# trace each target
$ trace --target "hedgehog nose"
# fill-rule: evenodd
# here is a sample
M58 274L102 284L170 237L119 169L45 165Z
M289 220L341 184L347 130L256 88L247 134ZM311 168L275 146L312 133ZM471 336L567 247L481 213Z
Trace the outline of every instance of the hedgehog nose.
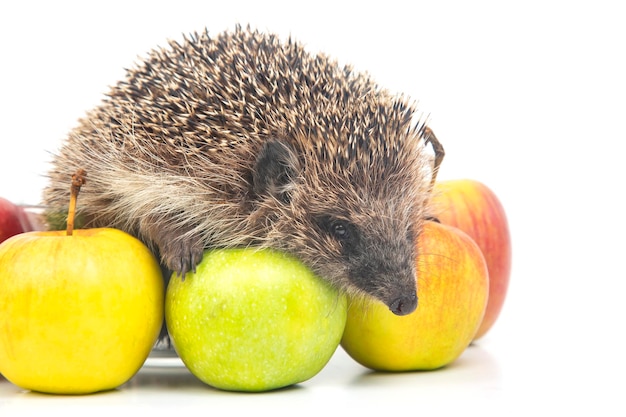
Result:
M414 293L409 296L402 296L394 300L389 304L389 308L391 312L399 316L403 316L412 313L416 309L418 301L417 297L415 293Z

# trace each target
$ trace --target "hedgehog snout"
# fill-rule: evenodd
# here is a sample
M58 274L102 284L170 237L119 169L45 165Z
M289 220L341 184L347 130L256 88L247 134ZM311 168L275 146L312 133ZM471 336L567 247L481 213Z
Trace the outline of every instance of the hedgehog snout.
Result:
M396 315L401 316L407 315L415 311L418 303L418 299L416 293L407 295L403 295L395 299L388 304L390 311Z

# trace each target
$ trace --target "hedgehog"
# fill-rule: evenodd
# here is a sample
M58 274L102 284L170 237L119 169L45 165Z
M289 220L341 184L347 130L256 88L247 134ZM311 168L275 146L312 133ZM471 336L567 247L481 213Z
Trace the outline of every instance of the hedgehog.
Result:
M152 50L127 70L125 78L111 87L100 103L79 120L53 155L42 197L50 218L65 212L69 198L68 176L78 169L86 169L88 181L82 190L77 213L85 227L114 227L132 234L152 249L166 270L184 276L193 271L207 249L237 247L269 248L293 254L323 279L350 296L372 297L382 302L396 315L406 315L416 310L416 239L430 215L429 198L444 151L413 101L403 94L394 94L376 84L368 73L356 71L351 65L342 65L323 53L309 53L301 42L239 25L233 30L210 35L208 29L183 35L182 39Z

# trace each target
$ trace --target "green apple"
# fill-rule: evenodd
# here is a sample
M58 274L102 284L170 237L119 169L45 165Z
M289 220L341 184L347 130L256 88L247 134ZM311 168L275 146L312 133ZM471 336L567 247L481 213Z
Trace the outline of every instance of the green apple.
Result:
M165 311L166 321L171 340L182 361L193 374L210 386L228 391L266 391L300 383L313 377L327 364L339 345L346 321L347 301L345 295L318 277L298 260L284 253L266 249L242 248L207 250L195 273L188 273L184 279L173 273L166 292Z

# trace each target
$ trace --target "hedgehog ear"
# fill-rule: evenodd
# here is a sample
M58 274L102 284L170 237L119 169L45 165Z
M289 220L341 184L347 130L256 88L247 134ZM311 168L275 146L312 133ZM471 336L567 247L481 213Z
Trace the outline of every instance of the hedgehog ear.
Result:
M295 179L299 172L299 161L296 154L290 146L283 142L278 140L272 139L265 143L257 156L252 175L253 179L253 190L256 195L260 197L270 195L282 202L286 203L290 202L291 194L295 184Z

